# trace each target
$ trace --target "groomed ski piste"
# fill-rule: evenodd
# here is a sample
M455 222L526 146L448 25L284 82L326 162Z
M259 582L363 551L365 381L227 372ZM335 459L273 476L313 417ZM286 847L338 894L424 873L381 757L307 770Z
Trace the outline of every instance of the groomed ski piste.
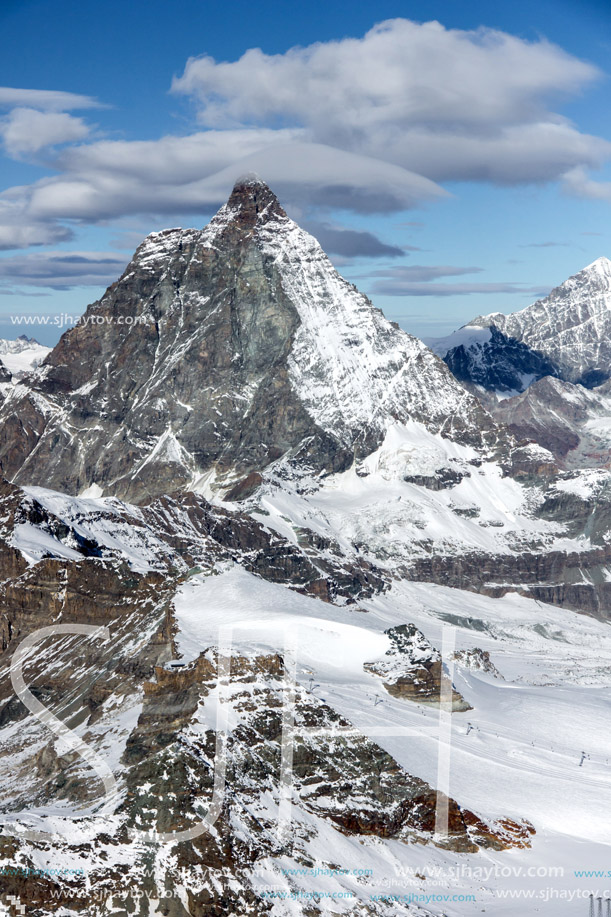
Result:
M608 730L611 678L611 637L607 623L515 595L495 599L430 584L396 583L387 594L360 602L358 611L330 606L263 581L235 566L214 577L193 577L182 587L175 601L179 629L178 644L181 662L193 661L205 647L217 644L220 632L232 631L235 650L296 648L297 680L387 750L408 772L437 785L440 753L450 757L450 794L462 804L489 817L527 818L537 829L530 850L452 854L431 846L339 836L335 831L313 840L308 852L324 874L324 863L340 861L371 873L366 880L371 895L416 901L435 915L498 914L586 915L590 891L603 896L611 881L587 876L587 871L607 871L610 852L608 811L611 804L611 737ZM445 640L458 651L478 647L488 652L502 678L455 663L454 685L474 709L451 715L451 744L439 744L439 712L387 694L379 678L363 669L364 663L381 658L391 645L383 630L408 621L414 622L437 647ZM322 881L311 872L303 876L303 891L352 887L337 877ZM475 895L475 901L434 900L434 896ZM277 885L282 863L271 864L268 881ZM349 898L344 909L339 899L333 903L337 913L350 913ZM413 730L413 735L392 735L394 730Z

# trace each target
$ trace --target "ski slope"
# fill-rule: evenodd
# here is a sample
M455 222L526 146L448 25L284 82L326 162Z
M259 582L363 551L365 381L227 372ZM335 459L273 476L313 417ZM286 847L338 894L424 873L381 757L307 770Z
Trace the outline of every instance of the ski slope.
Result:
M477 646L488 651L503 679L456 665L454 684L475 709L452 715L450 793L460 804L490 818L527 818L537 828L531 850L458 854L391 841L343 838L336 843L354 845L353 861L372 866L371 895L443 894L449 888L476 895L476 902L423 903L432 914L449 916L487 912L501 915L546 914L562 917L587 912L587 893L606 888L604 881L575 877L574 870L606 870L611 853L608 813L611 802L611 736L608 731L611 679L611 633L606 623L517 596L494 599L427 584L398 583L386 594L361 603L358 609L332 606L263 581L235 566L214 577L195 576L182 586L175 603L179 631L177 645L183 661L193 660L204 649L217 643L222 628L232 627L235 646L283 651L296 647L298 680L383 746L407 771L435 785L438 775L437 713L433 710L387 695L379 678L363 670L363 664L382 657L389 645L384 629L411 620L439 647L443 628L458 650ZM314 844L313 855L325 861L324 851ZM414 735L392 734L408 728Z

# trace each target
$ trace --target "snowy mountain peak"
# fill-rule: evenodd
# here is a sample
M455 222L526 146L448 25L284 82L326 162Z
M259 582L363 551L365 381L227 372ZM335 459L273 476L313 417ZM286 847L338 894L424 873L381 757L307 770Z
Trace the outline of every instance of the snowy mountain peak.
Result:
M267 184L248 176L236 183L229 199L205 229L173 229L150 235L141 245L123 275L85 315L92 317L65 334L28 390L4 404L0 418L0 465L5 474L31 484L46 484L72 493L95 488L137 501L179 489L192 489L206 493L227 492L279 462L315 473L344 470L379 447L390 425L416 420L428 430L480 446L496 436L493 420L422 343L386 319L369 299L339 275L315 239L290 220ZM35 435L25 439L20 419L25 413ZM14 449L15 437L24 448Z
M508 315L493 313L475 318L467 325L490 330L494 339L494 347L486 341L464 341L464 330L432 345L462 381L468 381L501 391L522 391L535 380L551 374L572 383L579 383L589 388L600 384L609 378L611 362L611 259L600 257L551 291L548 296L517 312ZM503 367L503 382L499 384L499 366Z
M24 334L18 336L15 340L4 339L0 340L0 354L5 354L10 353L14 354L22 352L25 350L43 346L34 338L29 338Z
M51 348L41 345L38 341L23 334L14 340L0 339L0 357L4 365L15 381L19 380L26 374L32 371L39 366L50 352Z
M271 190L266 182L255 172L247 172L236 179L230 198L236 193L240 193L246 190L253 194L266 194L277 200L276 196Z
M611 260L605 256L601 256L584 268L580 273L590 272L595 273L611 278Z

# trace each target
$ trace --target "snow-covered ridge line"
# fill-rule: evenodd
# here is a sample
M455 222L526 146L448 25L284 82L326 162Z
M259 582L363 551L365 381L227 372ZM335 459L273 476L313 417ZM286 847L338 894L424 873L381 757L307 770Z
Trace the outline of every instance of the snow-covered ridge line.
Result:
M0 365L4 366L11 374L13 382L17 381L26 374L31 372L37 368L51 351L51 348L41 344L33 338L27 338L24 334L14 340L0 339Z

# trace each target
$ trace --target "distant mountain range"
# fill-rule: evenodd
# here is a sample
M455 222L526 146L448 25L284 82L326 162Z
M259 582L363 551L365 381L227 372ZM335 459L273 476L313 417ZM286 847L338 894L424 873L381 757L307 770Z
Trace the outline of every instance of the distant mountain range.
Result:
M453 335L429 343L433 350L444 359L457 378L502 393L518 393L524 391L532 382L549 375L590 388L599 385L611 377L611 260L601 257L553 290L547 297L518 312L507 315L496 313L477 317Z
M16 381L39 366L52 349L40 344L33 338L22 335L14 340L6 340L0 339L0 381Z

